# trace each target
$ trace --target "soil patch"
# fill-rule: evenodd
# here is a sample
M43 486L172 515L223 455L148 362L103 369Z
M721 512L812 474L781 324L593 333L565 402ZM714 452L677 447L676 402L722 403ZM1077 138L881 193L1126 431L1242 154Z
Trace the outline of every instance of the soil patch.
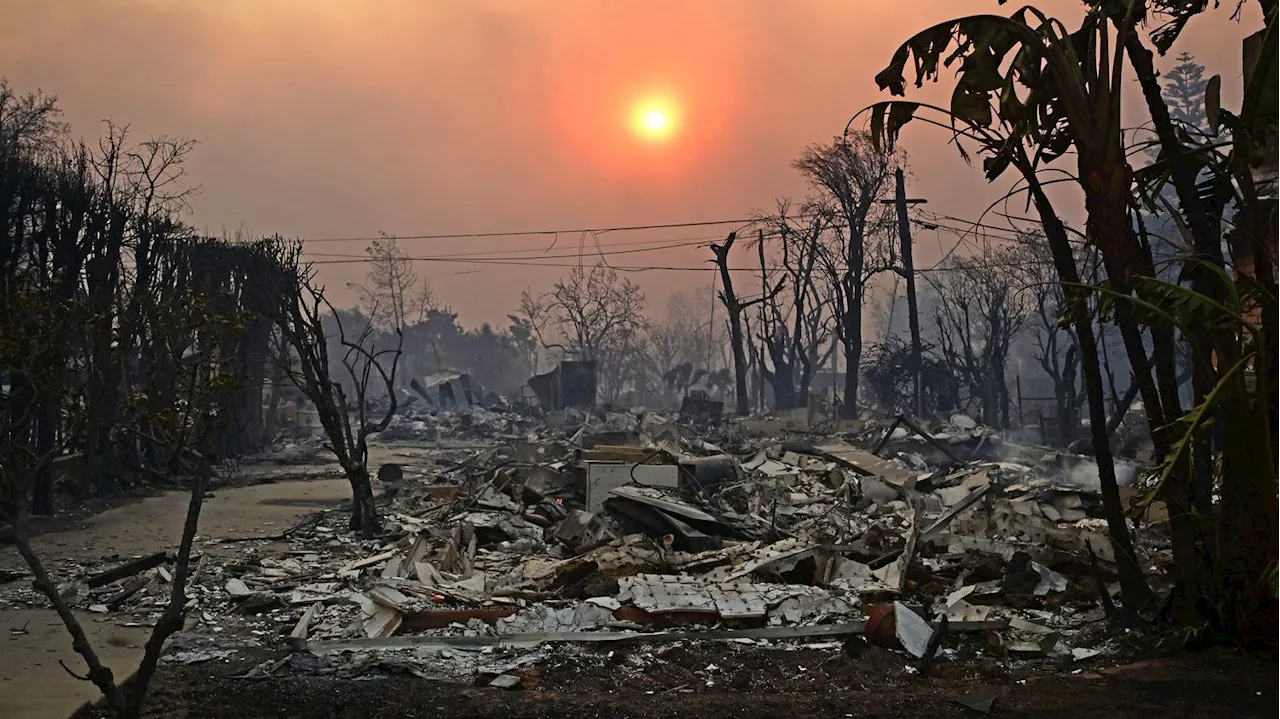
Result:
M1222 650L1137 662L1120 668L1021 676L982 664L952 664L928 679L908 672L902 655L874 649L853 657L839 650L784 650L709 645L674 648L640 672L632 659L619 655L566 653L523 673L527 688L513 691L398 676L362 680L315 678L248 680L231 678L235 666L165 668L160 673L145 716L197 719L292 717L315 719L358 717L452 717L656 719L662 717L734 716L738 719L773 719L782 716L909 718L984 716L953 701L956 697L980 690L996 696L990 716L1047 719L1089 717L1273 717L1277 699L1276 664Z

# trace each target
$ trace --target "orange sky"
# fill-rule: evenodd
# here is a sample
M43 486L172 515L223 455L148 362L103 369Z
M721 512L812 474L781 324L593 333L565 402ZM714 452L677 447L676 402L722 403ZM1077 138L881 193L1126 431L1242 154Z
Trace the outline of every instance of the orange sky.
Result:
M742 217L773 206L775 197L804 194L790 162L804 145L837 134L852 114L877 98L873 77L909 33L961 12L1010 12L989 0L391 0L0 0L0 71L16 89L55 92L78 134L94 135L103 117L131 124L139 137L162 132L200 141L188 169L201 188L193 202L192 221L214 233L238 228L307 238L476 232L647 224ZM503 319L525 287L543 290L565 269L418 262L417 269L467 322ZM940 130L908 130L912 196L928 198L931 211L974 218L1000 193L960 160ZM1259 24L1251 3L1240 26L1222 9L1196 20L1179 45L1224 77L1224 102L1235 104L1241 38ZM550 254L573 254L582 237L404 241L410 256L490 251L508 255L557 244ZM665 143L640 141L630 127L634 102L649 96L667 96L679 112L677 129ZM710 293L711 273L649 271L634 275L660 312L670 291L694 287ZM683 248L618 256L615 264L694 266L705 260L706 250ZM720 228L688 228L661 233L602 235L601 245L720 235ZM355 299L344 283L363 280L363 266L333 263L321 272L343 304ZM954 237L919 234L919 265L928 264ZM311 244L316 253L359 254L365 242ZM1059 15L1078 12L1074 0L1038 3Z

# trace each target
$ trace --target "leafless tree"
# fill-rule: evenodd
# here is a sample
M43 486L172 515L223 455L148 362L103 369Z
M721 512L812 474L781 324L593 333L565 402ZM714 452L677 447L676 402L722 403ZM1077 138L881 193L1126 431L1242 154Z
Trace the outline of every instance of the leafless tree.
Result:
M8 157L35 156L57 148L65 137L68 127L64 121L56 97L39 92L23 94L16 91L10 86L5 78L0 77L0 147Z
M953 259L935 273L923 275L937 297L934 306L933 323L941 356L963 380L968 389L969 401L979 405L984 423L994 427L1007 427L1009 423L1009 395L1005 373L1006 364L1011 346L1029 315L1029 299L1014 269L1019 261L1016 248L990 249L972 257Z
M419 283L417 293L412 296L410 304L415 313L417 323L422 323L427 321L433 310L448 310L439 301L429 280L424 276Z
M424 317L435 301L429 286L424 285L425 291L414 297L414 289L417 285L417 278L411 262L399 247L396 238L384 235L383 239L373 241L366 249L371 267L366 278L370 286L360 288L365 314L372 318L379 328L389 331L402 329L406 326L411 310Z
M395 349L378 350L373 346L374 327L368 319L357 334L351 335L344 326L340 314L325 297L323 288L315 284L313 267L300 261L300 244L287 248L281 275L275 283L284 293L276 323L297 361L282 364L290 380L314 405L327 439L326 448L336 456L352 489L352 513L350 528L366 538L377 537L381 532L368 467L368 436L385 430L397 408L395 381L404 335L397 329ZM326 318L336 327L345 377L332 377ZM385 392L387 402L380 411L371 410L370 405L375 388Z
M748 346L744 312L752 306L771 300L782 288L781 282L760 296L749 300L741 300L734 289L732 273L729 264L729 258L737 237L737 232L730 232L725 241L720 244L713 243L709 246L713 253L715 263L719 269L721 284L719 299L726 309L734 368L735 404L735 413L742 417L750 413L750 399L747 386L748 366Z
M1029 332L1034 346L1032 356L1053 385L1058 433L1056 440L1062 447L1074 441L1085 399L1080 372L1080 349L1075 330L1066 320L1066 297L1060 284L1045 278L1046 269L1052 267L1052 258L1047 240L1041 234L1029 233L1019 237L1015 254L1016 263L1009 269L1020 278L1027 299ZM1087 266L1086 258L1082 256L1077 258L1077 266Z
M682 291L669 297L667 315L663 320L650 322L647 333L647 341L655 368L670 389L683 393L693 384L700 369L704 374L712 371L716 350L718 327L705 306Z
M616 395L625 383L623 360L636 351L648 322L644 314L645 298L638 285L626 278L620 278L617 271L602 263L589 269L579 266L554 284L552 291L537 296L527 291L522 294L521 311L544 348L556 349L573 358L596 361L601 382L607 394Z
M834 212L817 202L806 203L797 217L793 215L789 201L779 201L776 214L762 219L776 240L777 251L766 252L767 241L763 230L758 232L756 246L761 271L762 287L765 291L775 281L780 281L787 291L775 294L758 308L759 337L772 367L762 365L762 376L773 387L775 404L780 410L806 405L810 385L815 369L825 361L835 346L827 343L831 333L830 316L817 279L821 273L814 271L818 257L823 254L822 237L832 229Z
M260 440L261 378L254 344L263 326L256 312L254 289L271 285L255 274L263 245L196 238L178 215L192 189L184 180L183 161L193 143L164 137L132 145L124 127L110 124L96 147L67 141L53 100L39 95L18 97L0 80L0 340L0 533L8 533L36 577L36 585L58 612L90 670L83 678L100 687L116 715L137 716L166 638L181 627L188 563L212 462L244 449L244 435ZM83 452L82 488L111 489L113 481L138 483L152 477L171 485L183 483L192 492L167 603L145 650L138 674L122 686L102 664L30 541L29 515L53 509L52 464L68 452Z
M794 164L819 195L820 200L834 207L837 219L819 260L830 281L836 336L844 355L846 370L844 397L841 415L854 418L857 412L858 371L862 349L862 317L867 284L873 276L894 264L892 237L884 210L879 202L889 190L894 170L901 158L878 149L866 132L851 132L828 143L808 146Z
M629 279L619 277L616 271L602 264L589 270L579 267L574 268L567 277L556 282L548 298L548 308L555 323L569 342L570 351L585 359L593 359L602 349L625 333L643 328L646 322L643 314L645 299L638 286Z

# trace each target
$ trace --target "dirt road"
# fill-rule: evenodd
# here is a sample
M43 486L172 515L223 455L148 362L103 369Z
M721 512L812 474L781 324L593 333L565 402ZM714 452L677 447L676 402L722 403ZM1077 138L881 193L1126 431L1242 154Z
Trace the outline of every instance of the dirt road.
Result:
M48 609L0 609L0 629L4 635L0 648L0 715L7 719L64 719L85 702L98 697L97 688L69 676L58 663L60 659L77 672L85 670L57 616ZM177 546L189 496L178 491L151 497L97 514L73 529L39 535L33 541L37 552L54 566L59 559L144 554ZM319 479L306 481L288 481L218 490L205 502L200 525L201 537L231 538L279 532L313 511L342 504L349 496L348 484L343 479ZM149 628L121 626L124 620L104 615L81 616L93 643L118 678L131 673L140 659ZM12 547L0 547L0 567L14 568L23 564ZM236 544L212 547L215 552L235 551Z

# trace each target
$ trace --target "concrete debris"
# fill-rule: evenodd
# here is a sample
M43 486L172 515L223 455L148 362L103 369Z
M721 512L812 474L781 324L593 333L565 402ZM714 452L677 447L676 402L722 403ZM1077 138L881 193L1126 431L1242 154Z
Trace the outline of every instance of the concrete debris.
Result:
M924 658L939 621L949 626L937 661L945 661L955 642L998 657L1045 657L1077 662L1111 651L1087 633L1103 616L1096 599L1116 575L1090 459L1007 442L963 414L930 426L860 420L831 425L835 435L801 416L722 421L696 401L699 433L663 414L641 410L595 412L593 367L569 363L533 379L541 408L483 403L456 371L424 379L419 394L435 406L398 413L382 438L434 442L429 460L400 458L378 471L385 534L377 540L353 537L342 512L325 512L277 537L238 542L202 556L187 591L189 614L204 637L287 637L296 655L258 667L256 676L322 672L345 677L392 669L426 677L472 678L505 689L522 687L521 670L538 661L544 644L676 641L788 641L863 633L876 642ZM154 616L167 601L172 579L167 551L57 567L72 607L102 615ZM192 664L226 657L213 645L174 651L167 661ZM0 601L44 604L25 581L0 585ZM1167 561L1167 547L1138 532L1139 557L1146 563ZM991 700L974 695L956 701L988 712ZM800 438L783 436L794 425L805 426Z
M231 578L226 583L225 588L228 594L234 597L245 597L250 596L254 593L247 585L244 581L238 578Z
M508 674L501 674L489 682L490 686L505 689L515 689L520 687L522 683L522 679L520 677Z
M536 604L509 617L498 620L495 628L499 634L545 632L567 632L592 630L606 625L614 621L614 610L622 605L611 608L589 601L570 606L556 606L552 604Z
M743 582L711 582L686 575L641 575L620 578L618 600L653 614L678 614L701 615L710 619L747 619L769 617L794 623L805 617L824 615L847 615L853 613L854 606L817 587Z
M184 650L172 652L162 657L161 661L165 663L192 665L230 657L236 653L232 650L225 649L221 650Z

